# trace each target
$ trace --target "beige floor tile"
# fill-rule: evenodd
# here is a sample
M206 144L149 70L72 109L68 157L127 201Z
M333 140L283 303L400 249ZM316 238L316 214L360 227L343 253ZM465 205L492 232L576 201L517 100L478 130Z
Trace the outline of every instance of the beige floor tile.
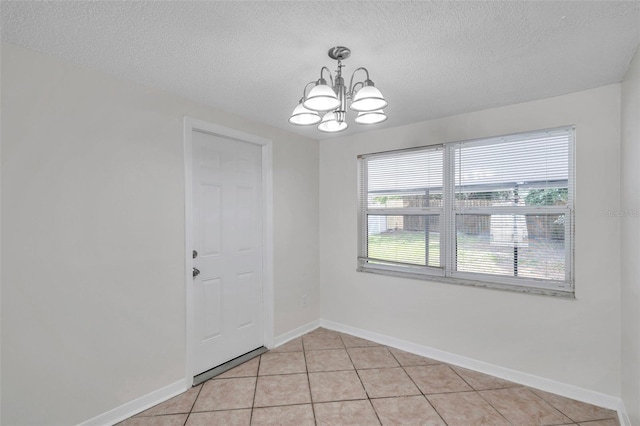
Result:
M251 415L251 409L238 409L240 410L220 411L208 412L192 413L189 417L185 426L209 426L214 425L237 426L246 426L250 425Z
M303 336L303 342L304 350L307 351L329 349L343 349L344 345L341 338L339 334L332 332L317 332L313 334L308 334Z
M374 399L370 400L383 426L394 425L447 426L441 418L424 396L412 396L408 397Z
M518 387L521 385L478 372L455 366L450 367L463 378L470 386L476 390L482 390L497 389L514 387Z
M604 420L600 420L587 422L583 422L579 423L579 426L619 426L620 424L618 420L619 419L608 419Z
M450 393L444 394L428 395L427 398L446 422L450 426L509 426L509 422L502 417L494 408L475 392L463 392L459 393Z
M546 392L535 389L529 389L575 422L581 422L617 418L617 414L616 411L588 404Z
M311 404L304 405L295 405L274 407L258 408L254 409L251 424L254 425L269 425L292 426L315 426L314 415Z
M188 413L190 412L199 393L202 385L198 385L189 389L185 392L153 407L137 415L136 417L162 415L171 414Z
M344 334L337 331L331 330L324 328L320 327L302 336L316 336L320 335L329 336L335 336L339 337L343 335Z
M401 396L420 395L422 394L402 368L398 367L399 368L371 369L359 370L358 373L367 393L370 398L395 397Z
M348 348L347 350L356 369L378 368L399 367L398 363L386 347L378 347L354 348Z
M472 391L472 388L463 380L447 365L428 365L426 366L419 366L405 367L406 372L413 380L419 388L425 394L430 394L452 392Z
M344 343L345 347L349 348L354 347L371 347L380 346L379 344L365 339L350 335L346 334L342 334L341 337Z
M367 395L358 376L355 371L337 371L335 372L325 372L309 373L309 381L311 388L312 397L314 402L338 401L345 400L366 399Z
M118 424L118 426L183 426L187 418L188 414L177 414L173 415L166 415L146 417L133 417L126 420Z
M210 380L204 383L201 391L192 410L196 412L201 411L226 410L244 408L251 408L255 391L256 377L250 377L248 378L235 378L215 380Z
M284 352L290 352L303 351L302 341L302 337L298 337L287 342L277 347L270 350L269 353Z
M322 327L319 327L304 335L313 335L325 333L326 334L340 334L339 332L332 330L327 329Z
M524 426L533 425L551 425L556 424L571 423L571 420L543 400L528 389L524 388L512 388L508 389L480 391L479 394L491 404L495 408L508 420L512 423Z
M254 407L262 407L301 404L310 403L311 401L308 379L306 374L293 374L289 375L269 376L260 376L257 383L255 397Z
M242 377L253 377L257 376L259 361L260 363L260 357L256 357L222 374L215 377L214 380L217 379L233 378Z
M381 425L368 399L360 401L346 401L323 403L314 404L315 413L317 425L330 425L341 426L345 425L356 426L366 426Z
M306 373L306 366L304 354L303 352L285 352L281 353L267 353L261 356L259 375L274 375L283 374Z
M355 369L346 350L344 349L330 349L328 350L322 350L306 352L306 361L308 372L333 371L346 370Z
M413 366L428 365L441 364L441 362L414 354L397 349L393 348L389 348L389 350L393 355L401 366Z

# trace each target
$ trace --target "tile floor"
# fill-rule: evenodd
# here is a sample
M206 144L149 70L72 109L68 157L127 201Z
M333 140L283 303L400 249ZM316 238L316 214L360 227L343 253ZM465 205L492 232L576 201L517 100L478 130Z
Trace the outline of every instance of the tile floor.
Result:
M519 385L490 376L408 353L352 336L320 328L287 343L167 401L122 422L122 426L279 425L439 425L458 426L501 425L557 425L612 426L619 425L616 412Z

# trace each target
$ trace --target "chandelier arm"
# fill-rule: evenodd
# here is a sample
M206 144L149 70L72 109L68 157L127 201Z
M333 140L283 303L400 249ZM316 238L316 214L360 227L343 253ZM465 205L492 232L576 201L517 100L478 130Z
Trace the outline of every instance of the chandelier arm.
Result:
M364 82L358 82L354 84L352 90L355 91L356 91L358 85L359 85L363 86L360 88L364 87ZM350 90L350 95L354 95L353 94Z
M354 87L353 84L353 80L355 75L357 71L362 70L364 70L366 73L366 80L369 80L369 73L367 69L363 67L360 67L353 71L350 82L349 90L349 94L350 94L354 93L352 92ZM358 83L357 81L356 86Z
M307 83L304 88L303 91L303 96L301 100L302 101L306 100L307 92L307 88L311 85L313 84L314 86L316 83L316 81L312 81L308 83Z
M334 86L333 77L329 68L325 66L324 65L321 69L321 81L323 78L323 72L325 69L328 73L330 78L331 83L331 87L333 87Z

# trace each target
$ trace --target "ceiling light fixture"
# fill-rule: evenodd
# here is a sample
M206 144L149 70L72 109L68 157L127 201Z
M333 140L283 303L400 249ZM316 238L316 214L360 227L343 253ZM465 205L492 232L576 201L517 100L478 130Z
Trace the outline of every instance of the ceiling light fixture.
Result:
M325 132L339 132L345 130L349 125L345 122L347 102L351 110L358 112L355 122L359 124L376 124L384 121L388 118L383 110L388 104L381 93L370 79L368 70L363 67L358 68L352 73L348 90L342 77L342 60L347 59L351 53L349 48L341 46L335 46L328 51L328 57L338 61L335 79L334 79L329 68L322 66L319 79L308 83L303 90L303 96L289 119L289 123L302 126L318 124L318 130ZM353 83L355 74L359 71L364 71L367 79ZM328 85L323 73L326 69L332 85ZM314 84L312 89L307 93L307 89Z

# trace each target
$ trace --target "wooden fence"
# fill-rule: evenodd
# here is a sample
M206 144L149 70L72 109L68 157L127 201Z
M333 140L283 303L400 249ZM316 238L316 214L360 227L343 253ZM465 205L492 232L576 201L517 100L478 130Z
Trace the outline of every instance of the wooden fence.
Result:
M564 223L562 215L526 215L528 237L535 239L545 239L564 240ZM425 216L413 215L406 215L399 217L387 217L387 229L401 229L409 231L424 231L426 225L431 232L440 232L440 217L436 215ZM491 215L459 215L456 224L457 231L468 235L489 236L491 231ZM425 207L427 202L429 207L442 207L442 199L428 200L422 196L403 197L403 207ZM493 205L493 200L473 199L464 201L465 207L489 207Z

